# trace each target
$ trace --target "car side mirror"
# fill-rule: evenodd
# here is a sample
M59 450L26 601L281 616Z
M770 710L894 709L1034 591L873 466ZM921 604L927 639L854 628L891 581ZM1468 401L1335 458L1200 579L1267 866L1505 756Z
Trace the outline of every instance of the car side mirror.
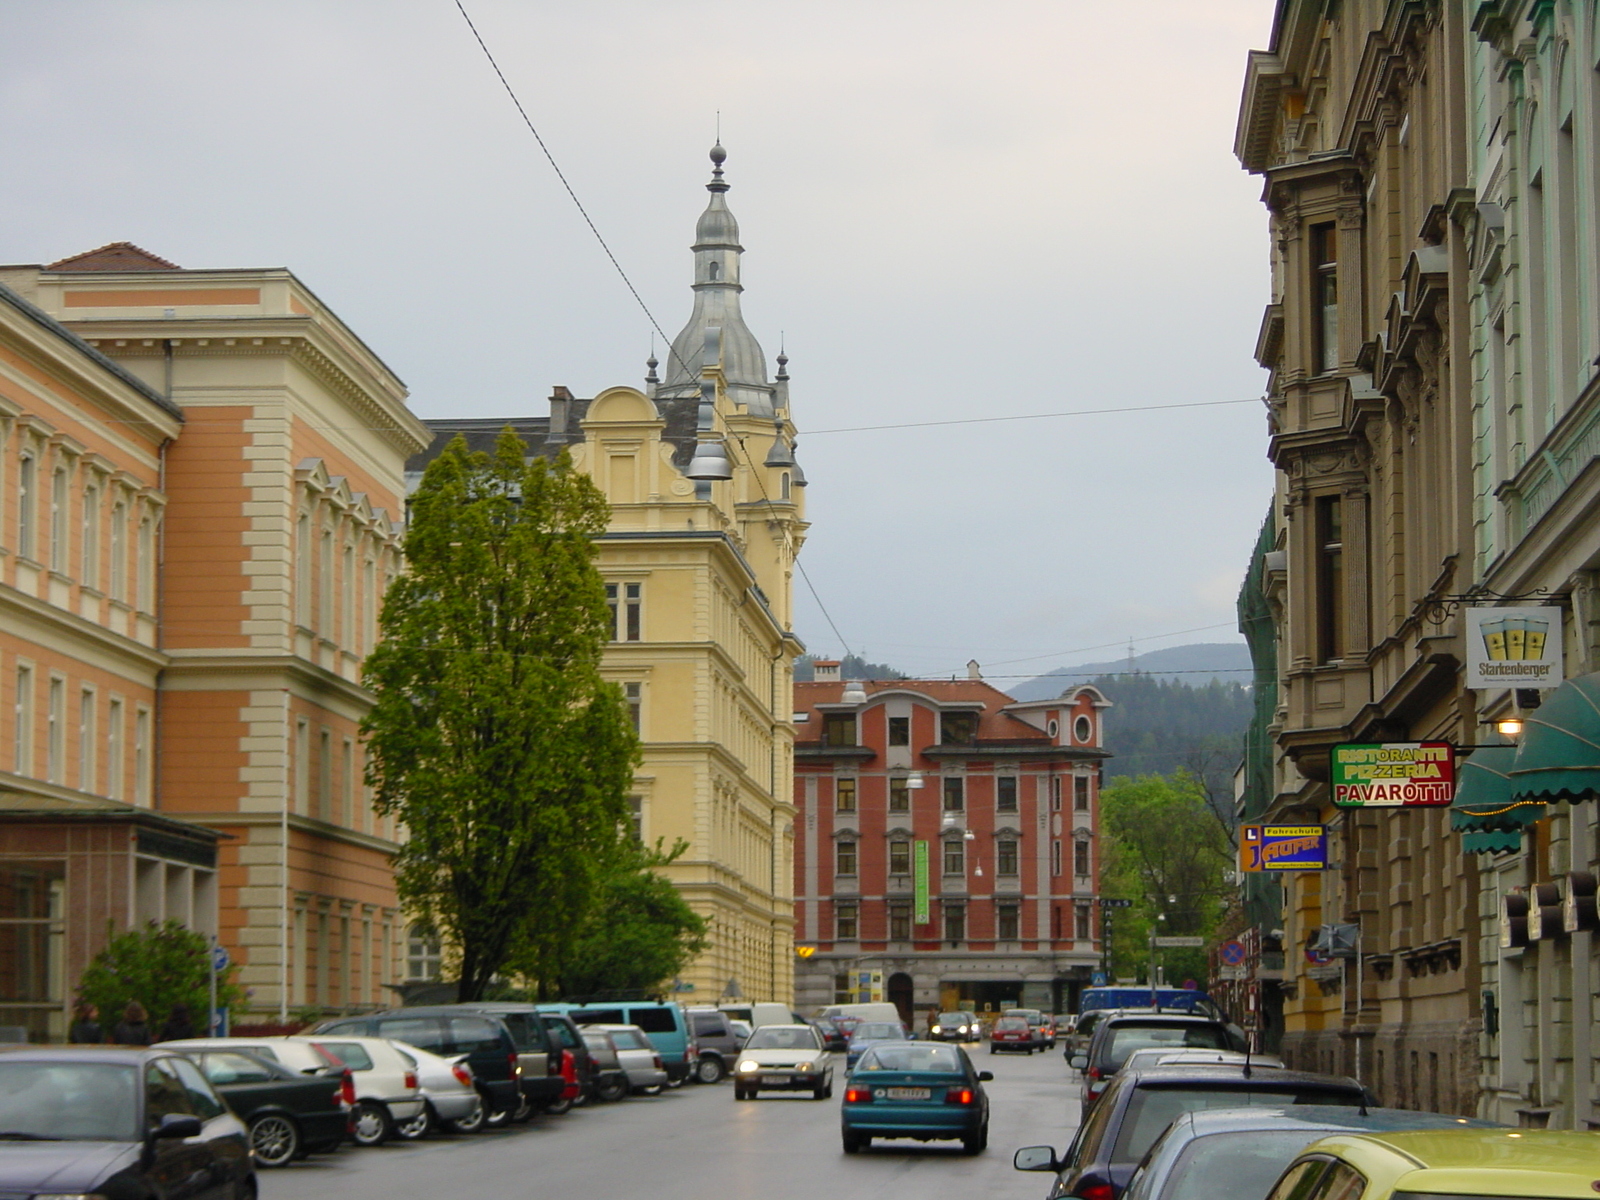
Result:
M1068 1065L1075 1069L1082 1070L1086 1069L1088 1065L1088 1059L1086 1054L1075 1054L1070 1057Z
M995 1077L992 1071L983 1070L978 1073L978 1080L980 1083L993 1081Z
M151 1138L156 1139L185 1139L200 1136L203 1132L203 1125L200 1119L194 1116L175 1114L166 1114L155 1129L151 1130Z
M1044 1171L1057 1172L1062 1168L1050 1146L1033 1146L1021 1148L1014 1153L1013 1167L1020 1171Z

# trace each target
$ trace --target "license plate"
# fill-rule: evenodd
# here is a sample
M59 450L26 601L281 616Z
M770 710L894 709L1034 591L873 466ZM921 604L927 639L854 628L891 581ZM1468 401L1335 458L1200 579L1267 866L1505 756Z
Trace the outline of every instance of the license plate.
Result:
M884 1089L887 1099L892 1100L910 1101L929 1100L931 1095L931 1090L927 1088L900 1087Z
M762 1075L760 1082L765 1085L784 1085L791 1081L789 1076L783 1075Z

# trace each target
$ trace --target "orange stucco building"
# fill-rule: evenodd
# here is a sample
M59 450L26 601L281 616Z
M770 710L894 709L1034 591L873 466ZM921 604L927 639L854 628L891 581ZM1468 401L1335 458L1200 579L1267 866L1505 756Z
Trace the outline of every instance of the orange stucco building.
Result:
M398 568L404 461L430 439L406 407L404 385L306 286L285 269L186 270L124 243L44 266L0 267L18 350L0 363L0 603L36 619L0 630L0 688L32 687L31 716L0 727L0 808L128 814L214 847L214 869L200 890L258 1015L377 1005L404 976L405 932L388 867L396 830L370 812L357 727L369 704L359 665L374 641L382 592ZM0 823L0 860L24 827ZM130 903L125 920L149 915ZM98 398L84 378L122 405Z

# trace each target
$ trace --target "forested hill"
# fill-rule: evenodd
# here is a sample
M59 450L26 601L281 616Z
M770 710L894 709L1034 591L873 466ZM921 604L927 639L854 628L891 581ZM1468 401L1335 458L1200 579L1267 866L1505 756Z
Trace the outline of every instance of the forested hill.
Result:
M1107 748L1116 756L1106 765L1107 777L1168 774L1182 766L1207 775L1212 790L1228 791L1223 779L1230 777L1241 751L1241 739L1253 712L1251 692L1242 683L1214 681L1193 686L1140 674L1104 675L1091 681L1113 704L1105 719Z

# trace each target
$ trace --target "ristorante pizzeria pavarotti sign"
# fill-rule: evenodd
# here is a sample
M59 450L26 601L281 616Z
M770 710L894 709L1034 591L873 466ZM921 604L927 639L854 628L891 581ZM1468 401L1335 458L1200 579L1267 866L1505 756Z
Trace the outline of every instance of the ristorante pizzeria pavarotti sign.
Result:
M1330 757L1330 783L1334 805L1342 807L1397 807L1450 805L1455 796L1455 750L1447 741L1373 744L1344 744L1333 746Z

